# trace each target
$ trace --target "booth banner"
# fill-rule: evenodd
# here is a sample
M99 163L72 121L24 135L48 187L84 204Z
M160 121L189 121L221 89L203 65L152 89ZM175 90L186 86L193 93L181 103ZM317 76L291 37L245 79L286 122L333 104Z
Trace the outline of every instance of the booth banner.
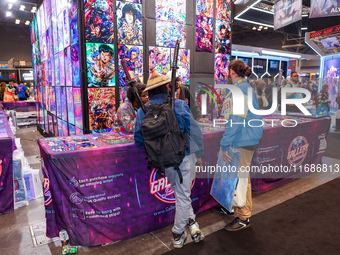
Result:
M14 141L14 138L7 121L7 117L0 117L0 215L13 212L14 211L13 178L13 162L12 158L13 150L16 149Z
M340 0L334 0L330 1L324 0L311 0L310 3L310 11L309 18L313 18L326 17L331 16L340 15Z
M302 0L281 0L277 2L276 2L274 6L274 30L278 29L293 23L302 19Z
M175 213L175 200L169 183L166 177L159 175L156 170L148 170L143 147L138 147L134 144L115 145L115 147L101 145L87 136L93 143L98 144L98 148L73 151L53 152L44 139L39 139L38 143L41 151L46 215L47 231L47 236L51 238L57 237L60 230L66 229L70 237L70 245L94 246L129 238L149 232L173 224ZM196 213L207 210L217 203L209 195L212 179L194 179L191 196L193 207ZM204 143L207 149L205 153L206 165L217 161L217 153L213 150L209 150L209 144L219 145L222 133L217 135L212 134L205 135Z

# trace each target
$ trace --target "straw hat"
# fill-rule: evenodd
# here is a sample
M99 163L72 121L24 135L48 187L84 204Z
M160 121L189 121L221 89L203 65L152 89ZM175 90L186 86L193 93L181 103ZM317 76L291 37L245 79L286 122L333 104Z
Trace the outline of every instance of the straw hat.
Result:
M171 80L168 76L157 73L154 69L149 69L151 70L151 74L147 83L146 88L144 91L144 92L161 86L166 84L170 82Z

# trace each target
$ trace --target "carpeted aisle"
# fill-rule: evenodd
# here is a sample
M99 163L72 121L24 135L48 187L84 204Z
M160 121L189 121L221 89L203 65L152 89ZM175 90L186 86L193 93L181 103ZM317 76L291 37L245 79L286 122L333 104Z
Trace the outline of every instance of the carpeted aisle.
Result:
M340 133L335 133L329 132L327 139L327 147L324 156L330 157L331 158L340 159L340 152L339 148L340 142Z
M272 255L283 254L309 254L313 255L320 254L340 254L340 179L336 179L332 181L294 198L256 215L251 218L251 227L237 232L228 232L223 229L206 237L203 242L196 244L193 243L186 245L181 249L172 250L166 254L239 254L245 254L249 255L260 254L268 254Z

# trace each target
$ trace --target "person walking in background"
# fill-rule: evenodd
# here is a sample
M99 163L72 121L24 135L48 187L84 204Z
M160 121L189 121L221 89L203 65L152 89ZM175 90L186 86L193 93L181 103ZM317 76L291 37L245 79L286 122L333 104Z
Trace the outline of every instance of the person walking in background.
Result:
M265 88L266 83L263 80L259 79L254 82L255 87L254 89L257 96L258 101L260 110L268 107L268 103L265 92Z
M223 160L228 163L232 163L232 159L228 153L230 147L234 148L238 148L241 153L239 167L239 169L246 169L250 166L254 152L263 134L263 127L251 127L248 125L243 126L241 125L233 125L229 123L241 123L243 122L248 123L249 120L262 120L261 116L253 114L249 109L245 109L245 115L236 115L231 112L228 118L230 121L226 125L226 129L220 142L221 146ZM224 227L228 231L237 231L249 227L250 223L249 219L252 213L252 195L250 178L248 175L248 184L246 194L246 204L241 208L235 206L234 211L237 217L231 222ZM228 77L231 78L233 84L243 91L246 102L248 95L248 89L252 86L245 80L245 76L249 77L252 73L251 68L242 61L242 60L232 60L228 67ZM213 211L223 214L232 214L227 209L220 205L213 207ZM252 91L252 103L255 109L259 109L258 99L257 98L254 91Z
M16 90L18 94L19 100L22 101L27 99L29 95L28 91L29 92L27 87L22 83L19 84L21 85L17 86Z
M330 110L329 102L330 104L331 100L329 98L329 86L328 84L324 84L321 91L317 94L316 105L316 109L318 109L321 103L328 109L328 113Z
M291 71L291 77L289 81L284 87L287 88L297 88L301 87L301 83L299 80L299 75L297 72L293 71L292 73ZM300 93L296 92L286 93L287 99L298 99L302 98L302 95ZM286 108L287 112L300 112L300 109L295 105L293 105L287 104Z
M0 87L0 101L3 101L4 96L4 92L6 91L7 86L5 82L1 82Z

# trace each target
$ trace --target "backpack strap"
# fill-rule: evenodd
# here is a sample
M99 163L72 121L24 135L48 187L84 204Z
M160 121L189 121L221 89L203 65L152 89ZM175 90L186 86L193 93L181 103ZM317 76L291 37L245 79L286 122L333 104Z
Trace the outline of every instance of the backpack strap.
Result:
M183 177L181 172L179 168L179 166L174 166L174 168L178 174L180 179L180 184L184 183L183 182Z

